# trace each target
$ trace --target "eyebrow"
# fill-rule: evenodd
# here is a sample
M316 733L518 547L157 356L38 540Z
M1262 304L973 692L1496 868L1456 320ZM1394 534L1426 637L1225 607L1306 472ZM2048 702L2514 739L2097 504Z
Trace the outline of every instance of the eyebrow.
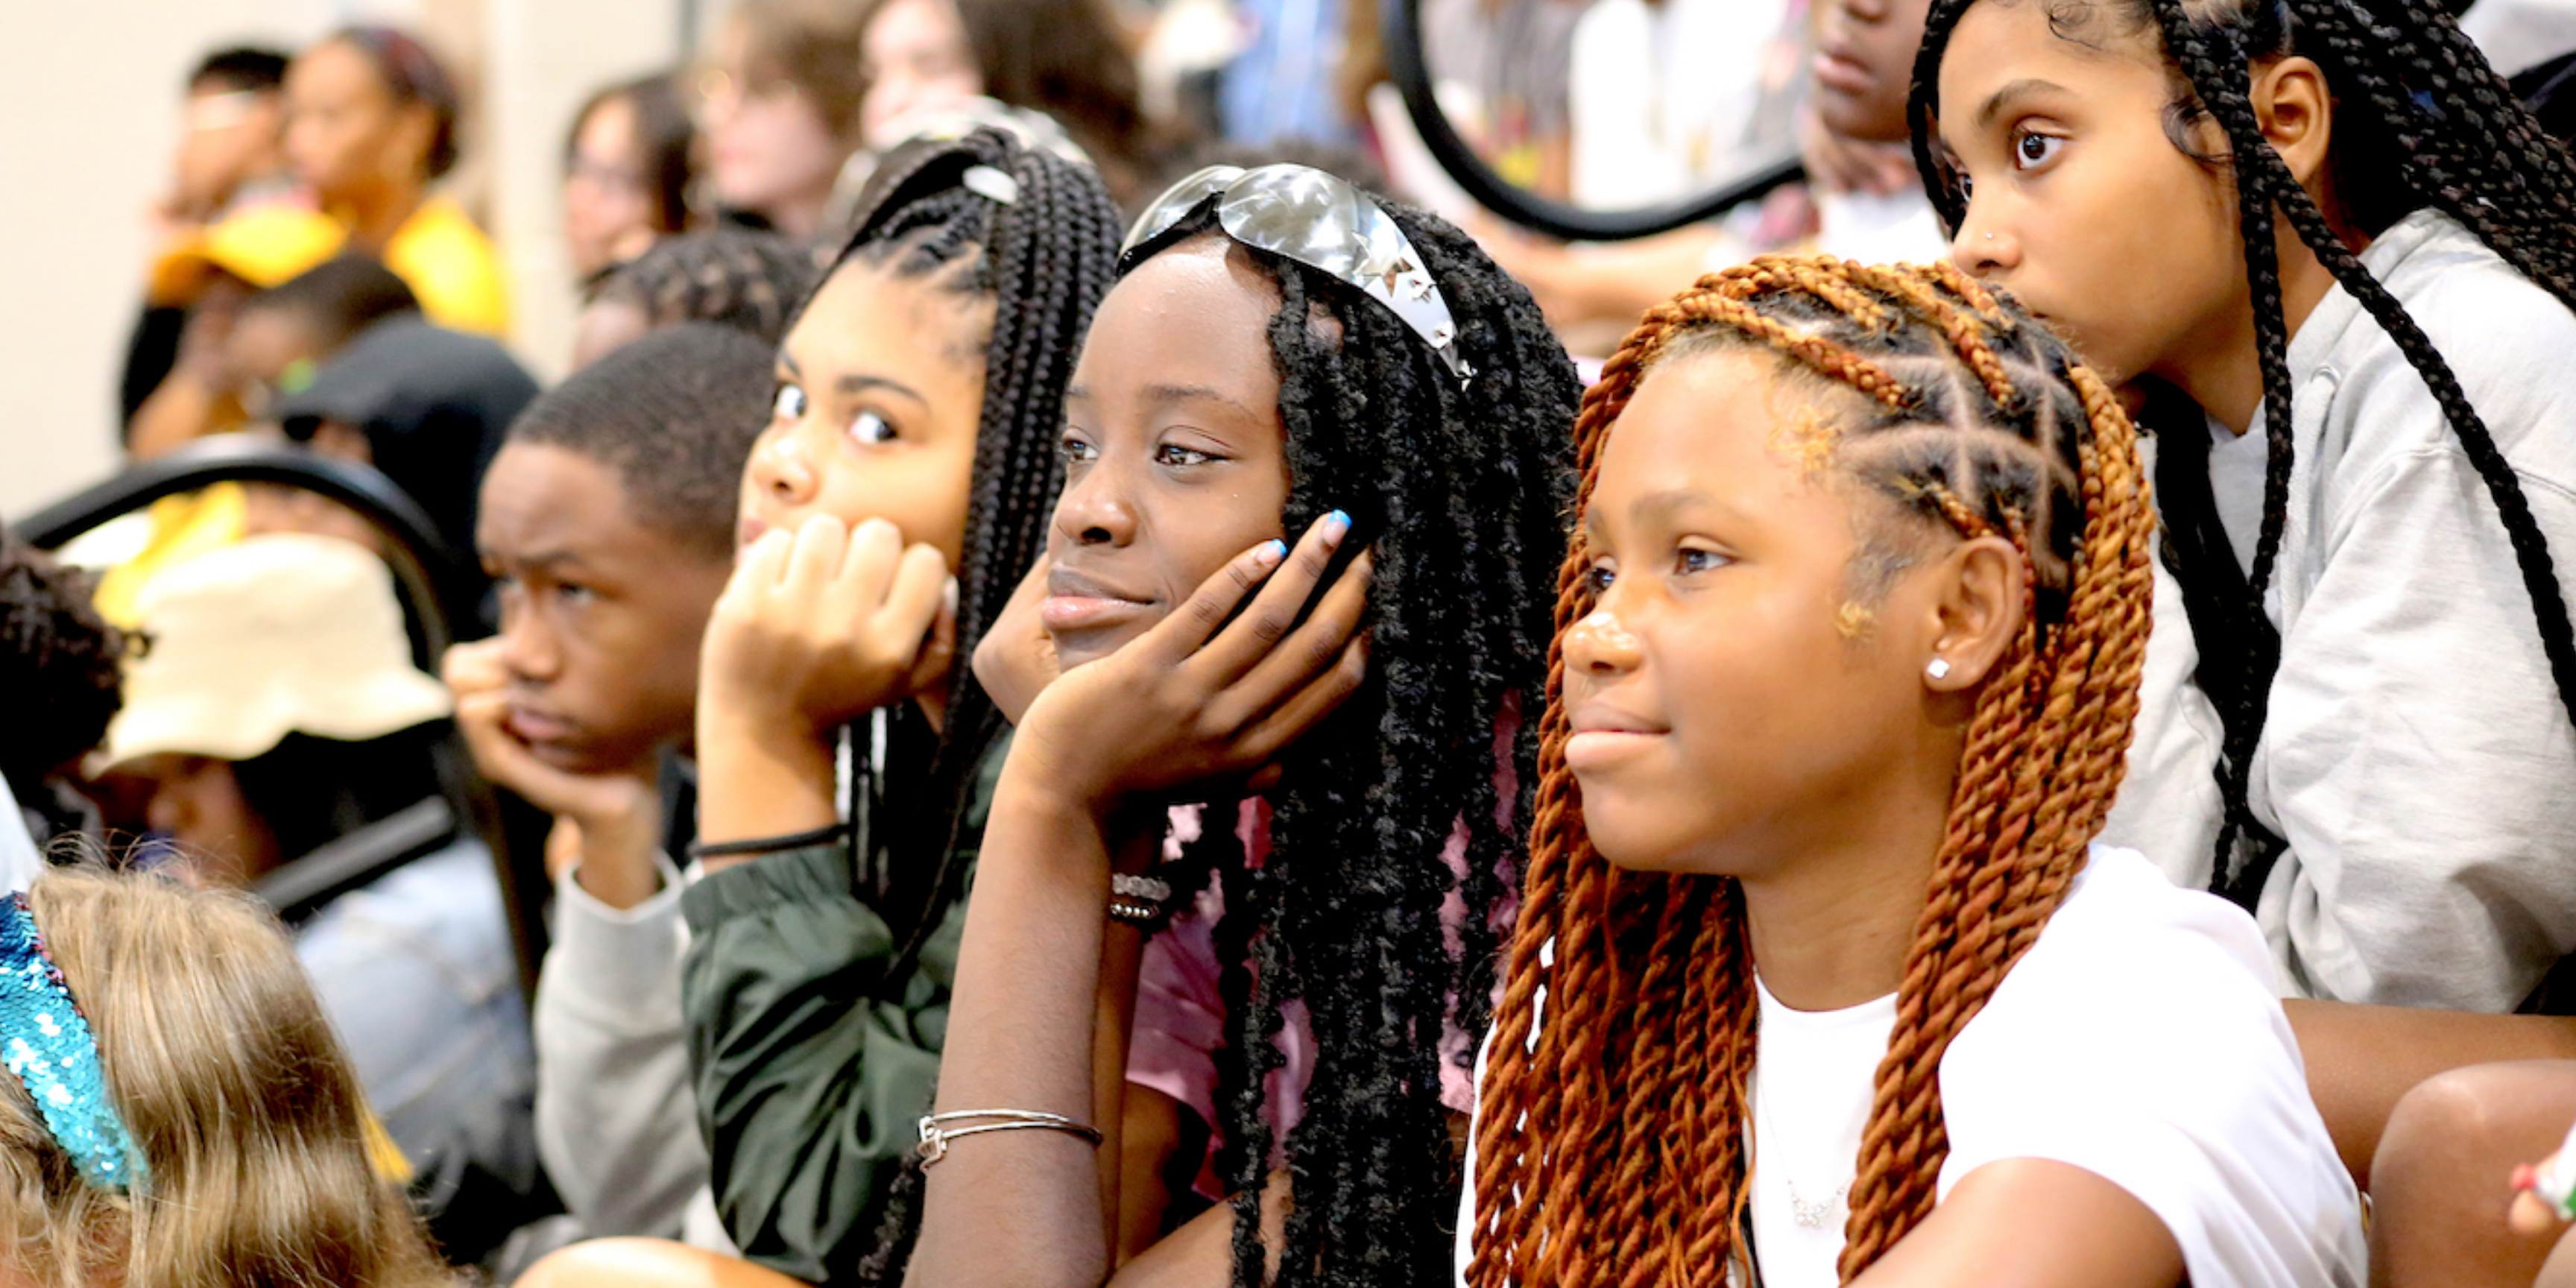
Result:
M1695 508L1710 508L1731 516L1737 513L1734 507L1710 492L1695 488L1671 488L1650 493L1638 499L1631 508L1636 522L1647 525L1669 522L1679 513ZM1601 526L1598 508L1587 508L1583 526L1588 537L1598 534Z
M1998 89L1983 102L1973 115L1972 122L1975 128L1984 129L2016 101L2052 92L2061 93L2066 92L2064 86L2043 79L2023 78L2006 84Z
M841 375L834 383L835 390L845 396L875 391L892 393L927 407L929 400L918 391L893 379L866 373L853 372Z
M1193 385L1152 384L1143 390L1145 401L1154 406L1185 402L1213 403L1233 410L1248 417L1257 417L1257 413L1230 396L1210 386Z

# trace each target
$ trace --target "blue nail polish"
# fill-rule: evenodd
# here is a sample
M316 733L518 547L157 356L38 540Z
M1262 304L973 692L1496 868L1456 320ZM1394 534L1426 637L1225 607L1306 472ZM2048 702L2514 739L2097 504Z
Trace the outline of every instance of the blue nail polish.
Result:
M1327 543L1336 544L1345 536L1352 522L1346 512L1336 509L1326 516L1322 522L1323 534Z
M1286 552L1286 547L1283 541L1273 538L1262 547L1259 560L1266 565L1275 565L1283 560Z

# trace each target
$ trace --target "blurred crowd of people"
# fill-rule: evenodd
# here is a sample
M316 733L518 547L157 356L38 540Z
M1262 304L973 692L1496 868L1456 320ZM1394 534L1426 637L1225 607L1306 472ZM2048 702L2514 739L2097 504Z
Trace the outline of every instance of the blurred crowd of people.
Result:
M1180 224L1312 265L1165 193L1213 165L1302 164L1408 210L1388 279L1440 269L1460 338L1405 324L1456 361L1502 449L1569 467L1575 367L1524 375L1472 364L1634 355L1639 317L1705 276L1775 252L1875 262L1948 260L1959 219L1927 193L1917 59L1939 0L1423 0L1424 45L1441 102L1496 172L1532 192L1598 210L1668 203L1791 158L1804 177L1708 222L1617 244L1546 239L1476 206L1431 157L1388 76L1375 0L737 0L683 65L597 88L562 127L561 238L581 306L566 352L531 356L514 333L510 262L448 182L477 136L471 78L403 29L351 25L297 49L221 48L194 66L121 380L122 448L131 466L250 443L344 467L374 501L280 481L226 481L174 494L49 552L0 537L0 870L42 921L148 1153L195 1121L311 1142L261 1202L331 1209L304 1238L344 1259L297 1266L286 1236L163 1231L123 1276L87 1277L122 1254L53 1250L49 1283L414 1283L468 1271L505 1283L569 1242L649 1235L793 1276L851 1282L892 1201L945 1037L971 864L1027 694L974 647L1035 610L1047 530L1125 543L1134 508L1054 509L1057 485L1105 449L1059 436L1068 406L1103 397L1081 331L1114 274L1141 274ZM1388 460L1383 486L1512 512L1429 556L1392 507L1365 518L1404 595L1507 558L1574 500L1482 460L1467 413L1386 372L1336 376L1262 327L1283 298L1345 327L1311 269L1267 269L1242 308L1184 319L1223 342L1127 324L1180 391L1340 429ZM820 738L776 755L820 817L740 801L740 762L710 760L710 708L768 709L719 652L738 564L858 566L875 519L889 551L935 549L942 572L883 574L922 600L903 665L943 670L891 700L811 720ZM1167 1116L1130 1125L1170 1184L1128 1207L1112 1248L1145 1248L1268 1160L1220 1149L1230 1125L1296 1122L1212 1053L1291 926L1253 879L1208 888L1143 958L1135 1082ZM1502 750L1422 832L1456 890L1493 837L1462 822L1527 806L1557 562L1532 545L1513 613L1475 619L1528 655L1475 662L1478 706L1438 712ZM1193 861L1241 832L1237 868L1260 872L1274 815L1235 779L1242 827L1192 809L1143 844ZM1379 1091L1472 1111L1471 1041L1447 1011L1398 1017L1458 1085ZM2518 59L2512 89L2563 139L2576 99L2566 57ZM1349 1079L1295 1000L1267 1021L1294 1079ZM780 913L799 881L920 905L909 918ZM1513 900L1452 909L1433 898L1449 957L1509 938ZM904 977L849 1015L858 967L800 974L797 954L847 952ZM1434 698L1461 681L1393 627L1379 638ZM1948 283L1809 285L1820 310L1883 289L1888 311ZM1379 480L1332 449L1292 441L1279 468ZM1334 418L1419 397L1432 422L1364 432ZM226 986L143 985L131 955L162 953ZM161 1006L218 1009L147 1055L151 987ZM235 897L255 893L289 922L291 963ZM148 1110L143 1088L230 1063L232 1072ZM1970 289L1942 311L1957 333L2001 316ZM63 1222L70 1174L14 1180ZM1230 897L1255 899L1266 939L1222 930ZM1308 976L1327 1045L1358 1030ZM786 548L820 514L847 548ZM915 448L848 467L844 440ZM957 1225L934 1225L929 1257L955 1256ZM1172 469L1227 459L1195 439ZM1270 508L1321 523L1300 490ZM1331 805L1383 802L1355 778ZM1326 806L1296 797L1281 835Z

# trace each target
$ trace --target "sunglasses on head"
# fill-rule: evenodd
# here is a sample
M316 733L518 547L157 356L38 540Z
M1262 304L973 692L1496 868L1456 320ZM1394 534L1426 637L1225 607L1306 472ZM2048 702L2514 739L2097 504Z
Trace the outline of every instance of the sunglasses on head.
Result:
M1461 383L1473 377L1473 368L1457 353L1454 317L1418 251L1393 219L1367 195L1344 180L1310 167L1281 163L1251 169L1213 165L1184 178L1156 198L1132 226L1119 251L1119 268L1130 269L1158 239L1206 204L1215 203L1218 226L1233 241L1327 272L1383 304L1418 335Z

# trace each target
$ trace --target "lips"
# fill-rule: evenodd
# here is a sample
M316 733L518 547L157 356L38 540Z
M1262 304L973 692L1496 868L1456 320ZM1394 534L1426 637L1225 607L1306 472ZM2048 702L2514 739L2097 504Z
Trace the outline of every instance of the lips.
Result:
M1853 55L1847 45L1822 45L1816 50L1812 62L1812 70L1818 84L1841 93L1855 95L1869 93L1876 87L1877 79L1868 66Z
M770 525L764 520L754 515L745 514L740 519L737 531L737 549L746 549L752 545L770 529Z
M1156 602L1153 596L1112 585L1072 568L1059 565L1050 569L1048 579L1048 596L1040 608L1041 621L1051 631L1077 631L1095 628L1140 614Z
M1671 731L1664 724L1601 702L1587 702L1574 708L1569 717L1571 734L1564 748L1568 767L1579 774L1588 771L1598 772L1614 767L1617 763L1654 748Z
M509 704L504 724L509 733L527 743L536 744L564 743L574 738L579 729L572 721L539 707L514 701Z

